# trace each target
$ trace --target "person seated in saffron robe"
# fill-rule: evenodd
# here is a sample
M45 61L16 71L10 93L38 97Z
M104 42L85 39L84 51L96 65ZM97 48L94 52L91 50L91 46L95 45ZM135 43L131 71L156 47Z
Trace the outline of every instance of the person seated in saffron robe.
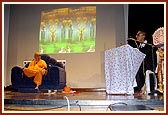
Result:
M29 68L24 68L23 70L24 74L28 77L34 77L34 82L36 85L35 89L37 89L38 91L40 84L41 86L42 81L42 77L47 74L47 69L46 71L47 65L45 61L41 59L41 54L39 52L35 52L34 54L34 58L30 63L28 67Z

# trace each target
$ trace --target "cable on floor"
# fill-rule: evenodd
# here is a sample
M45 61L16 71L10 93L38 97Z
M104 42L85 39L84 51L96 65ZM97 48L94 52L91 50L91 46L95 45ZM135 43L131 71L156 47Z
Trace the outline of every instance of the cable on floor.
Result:
M57 106L47 108L39 109L33 110L35 109L26 109L28 110L19 109L9 108L5 107L4 109L8 110L21 111L43 111L48 110L57 109L65 107L69 105L69 110L70 108L70 106L78 106L80 111L81 111L81 107L79 103L78 102L77 100L75 103L71 104L69 104L69 101L67 105Z
M61 106L57 106L48 108L40 109L35 109L37 110L31 109L33 110L29 109L26 110L20 109L9 108L5 107L4 109L9 110L22 111L43 111L47 110L56 109L62 108L67 106L68 105L65 105Z
M64 96L64 97L67 101L68 111L70 111L70 107L69 100L67 96Z
M78 101L76 101L76 105L79 106L80 111L81 111L81 107Z
M119 103L115 103L108 105L108 106L106 110L106 112L109 108L110 110L110 106L117 105L126 105L128 104L121 102L117 102Z

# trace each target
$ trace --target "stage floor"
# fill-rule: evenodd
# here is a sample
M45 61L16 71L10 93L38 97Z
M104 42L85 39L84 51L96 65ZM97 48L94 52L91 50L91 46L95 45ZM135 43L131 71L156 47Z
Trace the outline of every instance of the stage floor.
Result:
M28 93L10 92L10 91L4 93L4 112L13 111L65 111L69 110L68 107L70 107L70 111L96 111L94 112L101 111L105 112L108 111L112 111L109 107L109 105L114 105L112 106L119 105L136 105L134 106L141 105L145 105L146 107L150 107L154 112L158 111L160 112L164 112L164 100L163 96L159 96L139 95L109 95L105 93L107 92L78 92L70 94L61 92L41 93ZM146 111L150 111L152 110L148 110L144 109ZM119 110L117 111L121 111L123 110Z

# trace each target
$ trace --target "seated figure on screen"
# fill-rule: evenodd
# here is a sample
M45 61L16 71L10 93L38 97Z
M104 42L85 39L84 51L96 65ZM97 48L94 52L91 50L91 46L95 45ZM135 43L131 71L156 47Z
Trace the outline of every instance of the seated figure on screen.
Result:
M95 48L94 45L90 45L90 47L87 52L95 52Z
M59 52L60 53L66 53L66 48L65 50L64 46L62 46Z
M70 46L67 46L67 53L71 53L71 49Z
M146 37L146 33L142 31L138 31L136 35L136 40L130 42L129 40L128 43L128 44L134 47L134 48L138 48L142 53L146 54L145 58L140 67L136 75L136 77L137 87L134 87L134 90L142 93L143 95L146 91L145 78L147 71L147 70L152 72L156 71L153 69L156 68L157 63L156 52L157 49L155 48L153 48L153 46L148 44L147 41ZM134 43L134 44L131 43L135 42Z
M42 77L47 73L46 67L47 69L47 65L45 61L41 59L41 54L39 52L35 52L34 54L34 58L30 63L28 67L29 68L24 68L23 70L24 74L28 77L34 77L34 82L36 85L35 89L37 89L38 91L40 84L41 86L42 81Z

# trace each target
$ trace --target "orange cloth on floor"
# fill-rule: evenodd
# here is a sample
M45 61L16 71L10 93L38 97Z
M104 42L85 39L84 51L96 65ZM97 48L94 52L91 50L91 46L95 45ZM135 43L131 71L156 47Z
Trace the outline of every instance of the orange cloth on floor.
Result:
M31 61L28 67L29 68L24 68L23 73L24 71L24 73L27 77L31 77L35 76L34 81L35 84L41 85L43 75L44 75L46 71L45 68L47 68L47 65L45 61L44 60L40 60L37 64L36 60L32 60L34 61Z

